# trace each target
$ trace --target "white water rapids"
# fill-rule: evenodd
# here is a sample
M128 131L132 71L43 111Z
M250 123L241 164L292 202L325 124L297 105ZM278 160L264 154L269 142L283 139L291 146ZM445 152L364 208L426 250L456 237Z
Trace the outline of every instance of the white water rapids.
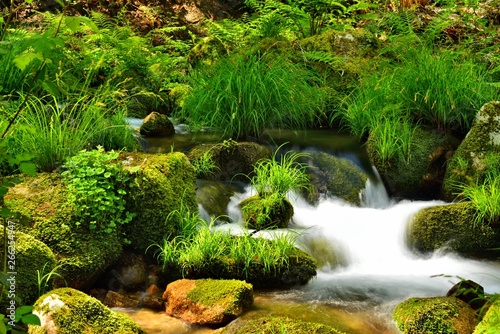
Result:
M405 234L413 215L423 208L446 203L438 201L411 201L391 202L381 182L374 186L368 182L363 198L363 207L356 207L337 199L324 199L316 206L311 206L296 195L291 198L294 208L293 223L289 226L303 235L298 239L298 245L326 264L318 270L318 275L305 286L293 291L294 298L311 301L319 301L336 304L349 305L360 303L393 305L410 297L444 296L450 288L462 278L472 280L482 285L487 293L500 293L500 263L491 261L482 261L469 259L441 250L427 256L417 254L408 249L405 243ZM252 195L251 188L244 193L233 196L228 207L229 215L236 221L242 221L237 205L241 200ZM224 229L231 229L235 234L242 229L237 223L219 226ZM335 263L334 258L340 259L341 265Z

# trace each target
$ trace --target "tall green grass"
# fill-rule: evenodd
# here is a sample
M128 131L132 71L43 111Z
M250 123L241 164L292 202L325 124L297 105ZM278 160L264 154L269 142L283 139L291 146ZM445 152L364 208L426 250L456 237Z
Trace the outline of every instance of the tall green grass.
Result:
M483 181L474 185L463 185L461 188L463 197L471 201L476 211L474 219L474 226L479 226L483 224L492 224L496 225L500 224L500 173L496 172L497 173L488 173Z
M299 235L289 232L273 235L271 240L253 237L249 234L238 236L233 236L228 232L215 230L208 224L198 218L199 224L194 233L176 237L172 240L165 240L163 245L159 246L158 259L164 270L179 270L183 276L188 277L194 273L202 272L203 268L222 265L225 271L234 273L235 277L248 277L250 269L256 265L261 266L264 274L275 273L289 263L289 257L295 249L295 242Z
M354 134L362 138L372 133L371 145L374 152L384 161L388 161L396 156L404 156L408 162L408 156L411 146L412 134L417 126L430 126L440 129L451 129L467 133L477 112L483 104L496 98L499 91L488 81L488 74L485 69L471 60L463 58L461 54L445 51L435 53L423 46L419 46L414 49L409 48L402 56L399 63L383 66L382 70L362 79L358 88L346 101L344 107L335 116Z
M120 149L127 148L132 149L136 147L136 140L133 136L132 130L126 125L122 114L115 114L107 108L100 104L97 96L89 97L84 96L73 101L63 102L54 96L44 99L33 96L29 99L25 109L18 119L18 129L13 135L10 145L15 153L28 153L34 156L33 161L41 171L52 171L62 164L65 159L74 155L84 149L91 149L101 145L106 149Z
M223 138L243 138L249 136L259 136L265 128L303 128L313 125L316 120L321 117L324 98L324 93L318 86L318 81L313 73L280 57L262 56L236 56L222 59L213 65L204 67L192 75L191 80L192 92L185 98L182 110L175 117L185 119L196 131L206 127L219 132Z

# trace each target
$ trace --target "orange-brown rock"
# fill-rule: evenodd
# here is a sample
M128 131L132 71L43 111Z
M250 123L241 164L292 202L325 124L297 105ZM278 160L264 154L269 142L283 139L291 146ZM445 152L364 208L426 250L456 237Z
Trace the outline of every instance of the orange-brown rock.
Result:
M179 318L189 323L202 325L227 323L239 316L253 304L253 289L252 285L243 281L233 280L215 280L207 279L195 280L181 279L169 284L166 289L163 295L163 299L166 304L166 313L171 316Z

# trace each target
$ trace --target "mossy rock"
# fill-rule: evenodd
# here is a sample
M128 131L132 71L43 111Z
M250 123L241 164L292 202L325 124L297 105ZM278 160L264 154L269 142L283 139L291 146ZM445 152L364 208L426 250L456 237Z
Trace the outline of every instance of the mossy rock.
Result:
M64 280L57 280L57 284L70 286L79 289L87 288L120 256L122 249L122 238L119 232L105 233L90 232L87 227L76 225L72 207L67 204L67 193L59 174L40 173L35 177L24 177L23 182L10 189L5 197L5 201L9 208L17 214L16 219L27 233L46 244L56 255L59 274L63 276Z
M476 327L473 334L483 334L500 333L500 295L492 295L493 300L494 300L487 310L479 324Z
M239 205L242 211L244 221L247 228L260 230L264 229L281 228L286 228L294 214L293 206L288 199L283 197L255 195L242 201Z
M494 168L500 170L500 101L494 101L485 104L477 113L471 128L466 136L455 152L447 165L445 178L443 186L443 197L448 200L452 200L456 198L457 194L461 192L460 185L473 185L476 181L480 182L484 180L485 174L489 169Z
M461 141L449 133L432 129L427 129L420 127L415 130L411 150L411 159L408 161L401 159L394 161L384 162L374 154L370 142L370 138L368 139L367 150L370 157L387 187L390 196L411 199L434 199L440 197L445 171L444 167Z
M122 153L120 157L124 169L130 171L134 179L135 187L130 190L126 199L128 211L136 214L135 218L125 226L126 237L130 240L132 248L142 254L153 244L162 244L165 238L173 237L177 234L178 224L178 218L172 217L168 219L169 214L175 210L187 212L197 212L198 208L196 203L195 182L195 175L194 170L185 155L179 152L165 154Z
M196 190L196 195L197 201L210 216L219 218L220 219L225 219L228 214L227 207L230 202L231 196L238 192L243 191L232 184L219 182L218 181L202 180L198 179L196 182L197 189Z
M231 140L227 140L217 144L202 144L195 147L188 153L188 157L191 162L201 158L207 151L211 156L213 162L216 166L210 174L206 175L206 179L221 181L231 181L236 180L246 182L250 181L246 176L251 174L254 168L253 166L257 161L271 157L271 151L267 148L256 143L248 142L238 142Z
M252 334L250 333L261 334L288 333L292 334L344 334L346 333L327 325L279 316L277 317L267 316L256 319L245 321L243 325L239 326L236 324L231 324L215 332L218 334Z
M262 262L256 259L244 270L245 264L236 261L229 256L221 255L216 257L212 257L208 260L204 262L201 268L195 267L189 263L183 263L181 267L172 267L164 268L163 273L168 281L173 281L181 278L194 279L201 279L205 278L220 279L230 279L243 280L253 285L254 288L285 288L293 286L306 284L309 280L316 276L316 262L312 257L302 250L295 248L288 256L286 263L279 264L278 262L271 264L271 268L266 268ZM265 240L271 243L272 240Z
M150 136L170 136L175 134L174 124L170 121L166 115L156 112L152 112L144 119L142 124L140 127L140 131L141 135Z
M466 303L454 297L437 297L433 298L411 298L400 303L394 311L393 317L403 334L420 334L435 333L458 334L470 334L474 329L477 320L477 316L474 310Z
M339 158L323 152L313 152L308 159L308 164L310 167L306 170L311 181L312 187L310 192L307 197L315 204L321 197L337 197L354 205L360 205L360 193L366 187L367 175L353 162L346 158Z
M475 211L470 202L461 202L452 204L436 206L422 209L414 216L408 230L408 242L409 246L424 253L433 251L444 247L448 250L466 255L478 255L482 254L487 257L489 248L500 247L500 229L494 228L490 225L486 224L482 224L478 226L473 226Z
M7 251L7 286L3 287L0 297L0 314L5 312L4 308L9 304L10 300L14 300L17 306L26 305L30 305L35 302L38 297L38 271L43 275L52 271L55 266L56 260L52 251L48 246L31 236L21 232L16 232L16 224L12 221L7 221L7 245L4 244L4 227L0 224L0 249ZM49 281L47 288L52 289L52 281ZM2 252L1 262L4 263L4 252ZM11 282L15 288L11 290ZM11 272L16 274L9 274Z
M253 303L253 288L251 284L238 280L217 280L207 279L193 280L183 279L170 283L167 287L163 295L163 299L166 304L166 312L168 315L180 318L189 323L204 325L208 325L225 324L233 320L250 308Z
M130 334L136 333L140 334L145 333L141 328L125 315L111 310L96 299L72 288L61 288L49 292L39 298L34 305L35 309L34 313L40 317L42 326L29 326L29 334L45 334L54 333L65 334L86 333L113 334L117 333Z

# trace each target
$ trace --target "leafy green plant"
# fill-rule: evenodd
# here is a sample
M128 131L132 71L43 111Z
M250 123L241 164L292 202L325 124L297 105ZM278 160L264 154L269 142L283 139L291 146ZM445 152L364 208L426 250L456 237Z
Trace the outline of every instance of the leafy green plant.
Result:
M311 72L291 63L283 58L279 58L251 56L247 57L238 56L230 58L224 58L212 66L208 66L197 72L191 77L193 90L185 99L182 110L175 117L187 120L194 130L200 130L206 127L219 132L223 138L242 138L250 136L259 136L266 127L287 128L302 128L313 125L315 121L321 117L324 95L323 91L317 86L318 79Z
M198 178L203 178L207 177L211 175L215 169L218 169L218 167L213 160L213 156L209 149L208 151L205 152L199 157L192 162L192 164L195 170L196 174Z
M116 161L119 155L117 151L105 152L101 146L97 150L89 151L83 150L76 155L66 160L62 174L64 180L68 185L69 201L74 207L77 220L76 224L85 226L90 230L95 230L99 232L112 233L119 230L120 226L129 223L135 215L126 211L124 196L133 184L129 173L123 171Z
M35 325L40 326L41 324L39 317L31 312L34 310L33 306L21 306L16 309L13 318L0 313L0 334L6 334L8 333L13 334L17 334L26 333L25 326L28 325Z

